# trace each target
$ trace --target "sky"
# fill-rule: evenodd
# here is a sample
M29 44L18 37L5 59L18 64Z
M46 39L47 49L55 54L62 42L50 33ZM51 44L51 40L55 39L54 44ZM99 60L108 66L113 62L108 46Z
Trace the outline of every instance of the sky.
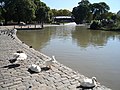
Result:
M71 11L72 11L73 7L78 6L78 2L82 1L80 0L63 0L65 1L61 0L40 0L43 2L47 4L47 6L48 6L52 9L59 9L57 10L62 9L67 9ZM108 6L109 4L110 10L110 12L117 13L120 9L120 0L89 0L90 3L92 3L105 2Z

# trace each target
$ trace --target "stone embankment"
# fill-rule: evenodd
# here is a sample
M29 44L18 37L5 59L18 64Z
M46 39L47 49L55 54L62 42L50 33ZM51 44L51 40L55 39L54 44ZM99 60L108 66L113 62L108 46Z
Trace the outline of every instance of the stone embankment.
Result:
M8 35L8 33L5 33L9 30L5 30L1 29L0 32L0 90L80 90L80 88L75 88L78 86L80 86L80 84L83 80L84 78L88 78L84 76L63 65L58 62L53 65L52 68L52 69L47 70L44 68L45 66L43 62L50 58L49 57L37 51L32 48L28 48L30 47L24 43L17 38L16 35ZM27 55L28 57L26 60L20 61L19 60L17 64L12 64L8 61L12 59L13 59L13 53L14 53L19 50L20 50L24 51ZM42 69L43 70L39 73L33 73L28 70L28 69L31 64L35 64L39 65ZM94 88L93 90L112 90L104 86L103 85L99 85L99 86Z

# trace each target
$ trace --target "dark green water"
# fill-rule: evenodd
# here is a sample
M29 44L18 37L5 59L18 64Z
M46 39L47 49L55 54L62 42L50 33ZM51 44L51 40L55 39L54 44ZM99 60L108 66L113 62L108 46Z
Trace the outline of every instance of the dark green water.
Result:
M120 32L111 32L103 31L87 30L85 27L70 25L61 26L63 25L59 26L57 26L47 27L42 30L36 31L38 30L18 31L17 35L19 39L25 42L26 44L34 46L33 47L33 48L49 56L55 55L57 60L63 64L79 72L84 75L89 77L96 76L99 82L104 85L114 90L120 90Z

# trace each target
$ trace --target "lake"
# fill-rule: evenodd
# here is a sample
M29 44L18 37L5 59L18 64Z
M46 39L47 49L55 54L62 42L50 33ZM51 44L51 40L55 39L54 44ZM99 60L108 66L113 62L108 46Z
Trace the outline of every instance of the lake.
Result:
M85 28L84 26L74 25L70 24L72 25L49 26L44 28L45 29L37 30L19 30L17 34L18 38L22 41L29 45L32 45L34 49L35 49L51 57L53 55L55 55L56 59L61 63L84 75L88 77L96 76L98 81L103 85L110 88L114 90L120 90L120 32L103 31L97 30L90 30Z

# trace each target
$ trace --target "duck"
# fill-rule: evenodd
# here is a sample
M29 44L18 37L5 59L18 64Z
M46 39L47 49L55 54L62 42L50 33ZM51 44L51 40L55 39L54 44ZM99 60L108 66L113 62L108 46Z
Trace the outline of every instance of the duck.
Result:
M41 69L38 65L32 64L29 69L34 72L38 73L42 70Z
M46 66L47 67L51 69L51 66L55 63L57 62L54 55L53 57L52 55L52 59L51 59L48 61L46 61L44 62Z

